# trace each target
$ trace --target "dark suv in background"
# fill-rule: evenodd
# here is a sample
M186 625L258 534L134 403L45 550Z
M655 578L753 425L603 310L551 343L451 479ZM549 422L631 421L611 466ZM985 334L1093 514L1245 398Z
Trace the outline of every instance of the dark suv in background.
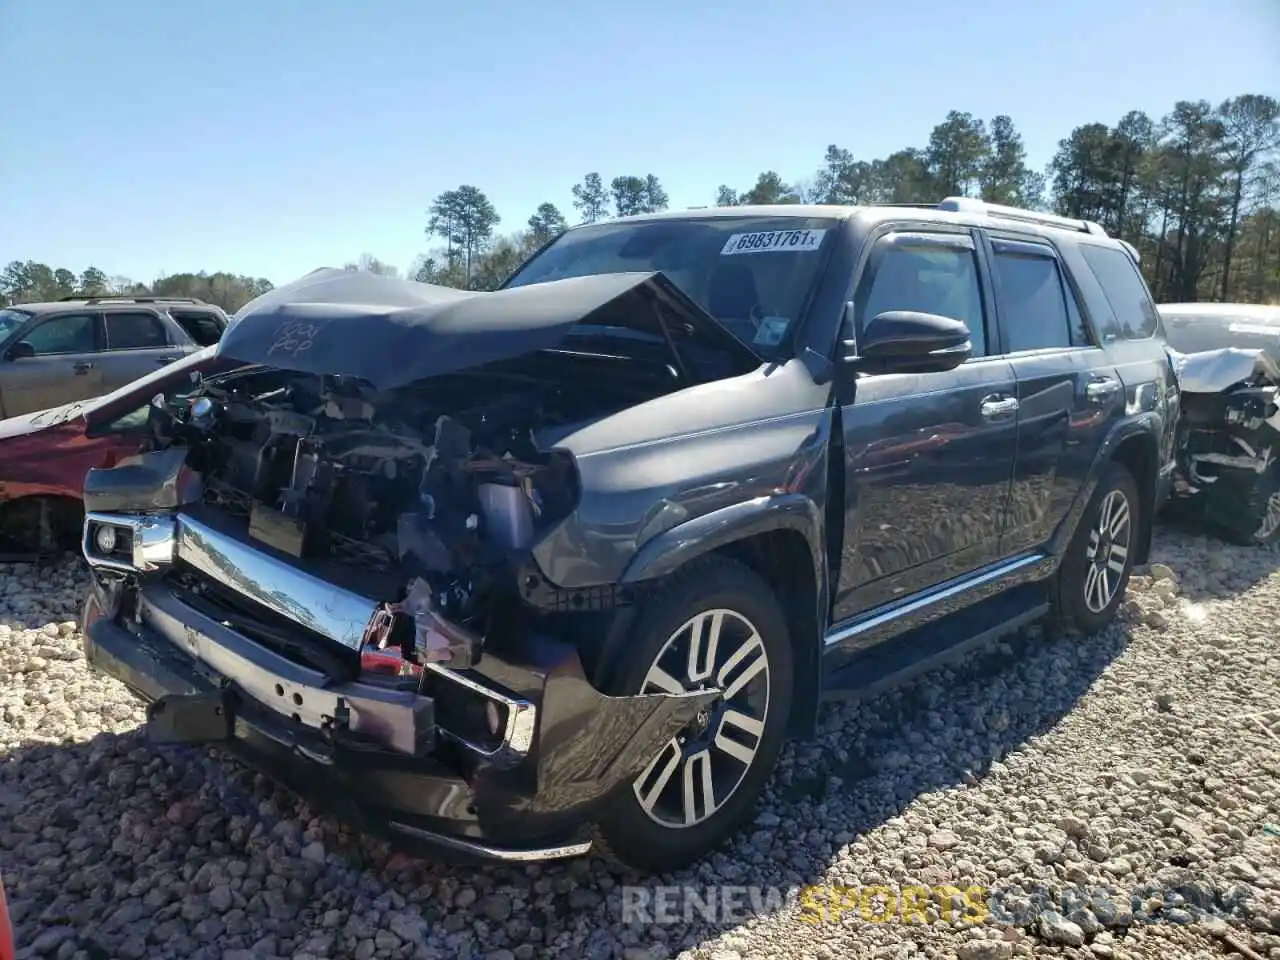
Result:
M474 293L344 271L319 271L246 305L216 350L243 369L205 378L192 395L151 409L152 442L136 461L87 474L83 549L96 577L84 614L87 659L150 701L148 731L161 742L220 742L277 778L328 800L363 827L453 853L517 861L582 854L594 845L633 867L662 872L704 855L748 820L788 734L811 735L822 696L866 694L1045 615L1060 627L1094 631L1114 618L1133 565L1147 558L1154 514L1169 487L1178 394L1156 311L1131 248L1090 223L959 199L912 207L771 206L673 212L574 227L541 249L496 293Z
M0 309L0 420L105 394L205 346L216 343L228 326L228 317L219 307L194 298L133 297L67 298L57 302L20 304Z

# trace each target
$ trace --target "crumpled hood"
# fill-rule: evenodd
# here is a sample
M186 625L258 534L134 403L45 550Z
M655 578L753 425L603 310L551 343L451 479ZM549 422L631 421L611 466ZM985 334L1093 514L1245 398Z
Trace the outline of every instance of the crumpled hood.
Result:
M724 329L660 273L617 273L565 279L490 292L462 291L424 283L338 269L321 269L245 304L218 344L218 355L239 361L306 373L350 376L364 379L379 389L390 389L422 379L556 347L578 323L586 322L664 339L668 333L672 343L695 341L729 351L748 365L761 362L751 349ZM665 306L666 333L658 320L659 305Z
M1230 347L1193 353L1181 353L1171 347L1165 347L1173 361L1180 391L1191 393L1217 393L1257 376L1271 383L1280 385L1280 366L1262 350Z

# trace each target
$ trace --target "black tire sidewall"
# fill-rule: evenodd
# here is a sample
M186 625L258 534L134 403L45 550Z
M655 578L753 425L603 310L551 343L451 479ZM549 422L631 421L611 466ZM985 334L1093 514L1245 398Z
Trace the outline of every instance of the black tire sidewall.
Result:
M634 695L639 691L655 657L676 629L701 611L722 608L743 614L759 632L769 660L770 694L763 737L752 766L727 802L704 822L688 828L668 828L654 822L640 806L629 782L622 785L598 824L601 836L615 858L629 866L649 872L666 872L684 866L716 848L738 829L753 810L773 770L786 737L793 690L794 658L785 614L769 585L750 568L731 560L715 558L705 562L696 562L648 599L634 627L626 635L624 644L615 645L605 690L614 695Z
M1058 619L1067 626L1088 634L1100 630L1113 620L1125 595L1134 564L1134 555L1142 531L1143 507L1136 482L1130 471L1121 464L1112 462L1103 473L1086 509L1083 514L1062 563L1058 578L1056 603ZM1130 512L1129 550L1120 582L1107 606L1100 613L1090 610L1085 598L1084 587L1089 564L1087 554L1091 532L1097 524L1102 504L1106 497L1119 489L1128 501Z

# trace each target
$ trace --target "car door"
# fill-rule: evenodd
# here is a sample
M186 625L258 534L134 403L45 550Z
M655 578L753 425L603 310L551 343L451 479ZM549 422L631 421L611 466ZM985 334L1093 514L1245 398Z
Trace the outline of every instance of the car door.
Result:
M171 342L172 338L165 324L157 314L143 310L131 311L107 311L104 316L106 347L102 360L104 379L107 390L113 390L180 358L184 352L181 347Z
M848 311L854 336L874 315L891 310L911 310L944 315L967 323L972 335L973 357L951 372L939 373L868 375L850 374L837 386L843 435L844 535L834 600L834 620L838 623L998 560L1001 524L1009 492L1017 431L1016 385L1011 364L988 348L990 299L984 288L975 235L966 228L932 224L892 229L875 240ZM848 651L862 640L841 641Z
M97 396L106 392L99 362L101 341L100 316L96 311L78 311L39 317L20 336L20 343L28 344L35 354L30 356L15 356L11 344L8 354L0 363L0 377L3 381L4 414L11 417Z
M1042 237L985 229L984 244L994 291L1000 347L1014 371L1019 412L1016 461L1001 542L1001 554L1011 556L1045 545L1066 516L1090 470L1095 456L1113 422L1124 413L1124 385L1081 310L1079 294L1055 247Z

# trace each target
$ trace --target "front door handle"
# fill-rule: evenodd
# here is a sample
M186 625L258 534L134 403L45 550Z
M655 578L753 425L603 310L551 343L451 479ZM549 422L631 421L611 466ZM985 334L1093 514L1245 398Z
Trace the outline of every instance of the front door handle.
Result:
M1090 402L1103 402L1111 398L1122 389L1122 383L1113 377L1096 377L1089 380L1086 386L1086 396Z
M987 396L982 400L980 409L982 417L987 420L999 420L1006 419L1015 415L1019 408L1019 403L1017 399L1012 397L1001 397L997 395Z
M78 361L73 364L73 369L76 375L83 375L88 373L93 367L93 363L89 361Z
M164 366L177 361L180 358L174 357L163 357L155 360L155 363L159 366Z

